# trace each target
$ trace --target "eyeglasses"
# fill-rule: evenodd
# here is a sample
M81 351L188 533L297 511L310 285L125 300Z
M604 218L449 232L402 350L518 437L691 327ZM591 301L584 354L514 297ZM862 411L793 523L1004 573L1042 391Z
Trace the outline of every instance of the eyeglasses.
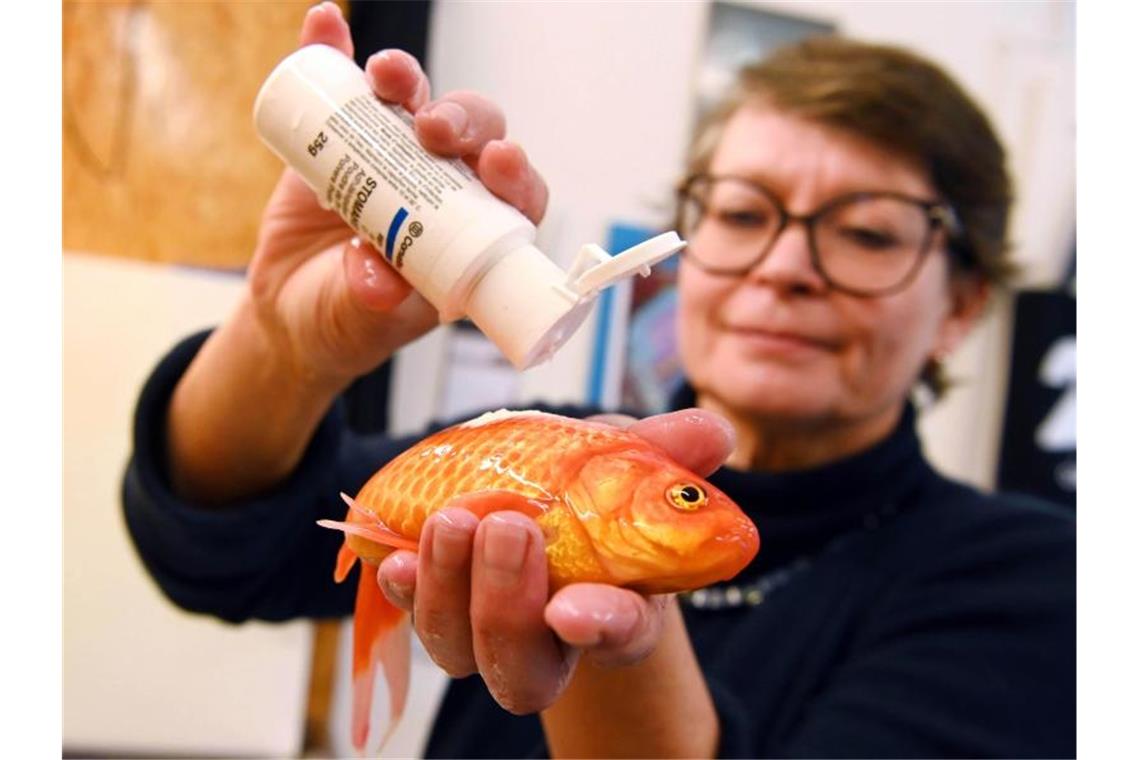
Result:
M856 296L871 297L894 293L906 287L916 276L930 249L937 228L957 235L960 223L949 205L890 192L859 192L836 197L808 215L789 214L769 190L750 180L729 176L696 175L687 179L678 190L679 212L678 229L691 242L684 255L703 270L715 275L742 277L764 258L780 235L792 221L805 224L812 265L831 288Z

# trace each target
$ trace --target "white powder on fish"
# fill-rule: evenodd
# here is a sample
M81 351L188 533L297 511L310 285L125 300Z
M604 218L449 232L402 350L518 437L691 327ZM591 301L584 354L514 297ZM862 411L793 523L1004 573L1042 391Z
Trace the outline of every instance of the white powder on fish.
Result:
M500 409L495 411L485 413L459 425L460 427L467 428L479 427L484 425L503 420L524 416L547 416L547 413L536 410L516 410Z

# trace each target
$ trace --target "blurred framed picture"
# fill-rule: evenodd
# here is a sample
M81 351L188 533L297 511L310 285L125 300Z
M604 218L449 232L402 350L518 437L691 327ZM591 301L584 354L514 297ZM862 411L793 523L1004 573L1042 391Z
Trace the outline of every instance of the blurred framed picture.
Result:
M706 39L697 79L696 108L698 118L710 110L727 92L733 82L737 71L746 64L762 59L780 46L809 37L833 34L836 30L835 25L818 19L770 11L755 6L724 2L712 2Z
M1027 290L1016 294L1012 352L997 485L1002 490L1026 493L1076 508L1076 377L1077 367L1075 286L1071 282L1065 286L1052 290Z

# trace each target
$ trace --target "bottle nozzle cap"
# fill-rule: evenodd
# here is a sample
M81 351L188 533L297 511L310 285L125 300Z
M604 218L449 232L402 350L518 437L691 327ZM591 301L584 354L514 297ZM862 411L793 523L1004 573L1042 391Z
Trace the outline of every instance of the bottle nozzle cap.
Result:
M617 254L609 255L597 245L584 245L570 270L569 282L571 289L584 296L591 295L635 273L647 276L650 272L650 267L684 248L687 244L676 232L670 231L633 246Z
M636 272L648 275L651 266L687 245L674 231L651 239L613 256L596 245L583 246L569 272L562 270L533 245L522 245L502 256L474 285L466 304L466 314L503 352L516 368L525 369L549 359L586 319L594 299L599 291Z

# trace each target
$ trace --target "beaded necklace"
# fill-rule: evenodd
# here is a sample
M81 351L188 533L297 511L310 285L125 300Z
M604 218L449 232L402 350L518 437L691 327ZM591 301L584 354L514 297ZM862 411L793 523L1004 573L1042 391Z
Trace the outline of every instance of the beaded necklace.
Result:
M687 606L697 610L710 611L760 606L776 591L786 586L809 569L818 558L836 552L858 537L876 531L887 521L899 512L893 502L877 510L864 514L862 526L831 539L818 553L799 557L786 565L763 574L756 579L747 583L720 584L678 594L680 601Z

